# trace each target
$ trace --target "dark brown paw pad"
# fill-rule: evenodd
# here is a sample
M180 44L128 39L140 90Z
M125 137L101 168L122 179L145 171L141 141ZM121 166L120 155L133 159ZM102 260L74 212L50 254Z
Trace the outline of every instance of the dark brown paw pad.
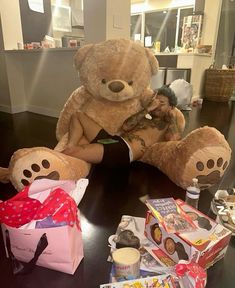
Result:
M201 162L203 161L198 161L196 164L196 169L201 172L205 171L206 169L207 171L209 170L210 172L204 175L197 175L196 178L197 178L199 183L201 186L201 188L206 188L216 183L220 180L221 176L221 172L222 172L226 169L228 165L228 161L223 161L225 160L221 157L216 160L210 159L205 163Z
M31 183L35 180L45 178L53 180L59 180L60 176L59 172L57 171L52 171L49 173L45 175L43 175L35 176L43 170L46 170L50 168L50 166L51 166L49 161L45 159L44 158L41 162L41 166L36 163L33 163L30 168L31 169L27 169L23 170L23 175L28 179L21 179L21 183L25 186L29 185Z

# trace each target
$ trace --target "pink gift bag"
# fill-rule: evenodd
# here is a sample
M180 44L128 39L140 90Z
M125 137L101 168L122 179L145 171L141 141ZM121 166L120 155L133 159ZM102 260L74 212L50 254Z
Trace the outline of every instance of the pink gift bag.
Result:
M7 256L10 257L14 274L21 274L30 272L35 264L44 267L74 275L74 273L84 255L83 250L82 234L80 226L80 215L76 205L80 202L88 183L88 179L81 179L85 182L76 183L73 181L58 181L42 179L34 182L29 186L25 188L14 197L0 204L0 217ZM18 261L26 262L26 264L22 264Z
M83 257L83 246L81 230L79 231L75 224L73 227L69 226L64 226L51 228L37 229L19 229L15 228L2 224L3 237L6 244L6 239L5 234L8 229L10 238L11 246L11 250L15 257L19 260L25 262L29 262L34 256L35 251L38 243L42 235L45 233L48 241L48 245L39 257L36 264L40 266L63 272L73 275Z

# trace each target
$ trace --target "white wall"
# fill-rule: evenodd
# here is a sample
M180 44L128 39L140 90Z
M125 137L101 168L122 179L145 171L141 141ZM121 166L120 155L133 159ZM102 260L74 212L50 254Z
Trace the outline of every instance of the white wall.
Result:
M5 57L3 52L0 52L0 110L6 112L10 112L11 108L10 94L9 92L8 81L6 72L6 68Z
M23 43L23 39L21 25L20 13L19 0L1 0L0 3L0 12L2 27L3 34L4 48L7 49L17 49L17 42L19 42Z
M12 112L12 105L15 107L19 105L24 107L24 100L18 97L12 99L11 95L12 89L17 91L18 85L14 76L14 72L19 68L13 61L13 65L9 71L8 62L5 56L4 49L17 49L17 42L23 43L23 39L21 26L20 11L19 4L19 0L14 0L10 1L6 0L0 0L0 26L1 24L0 33L1 40L0 65L0 73L1 77L0 84L0 107L1 111ZM12 71L13 74L10 80L9 76ZM13 86L10 85L11 79Z
M220 20L218 35L218 39L216 47L215 66L221 68L223 64L229 65L230 63L230 56L235 54L233 54L233 51L235 43L233 43L235 35L235 1L231 2L230 0L225 0L224 2L223 0L222 10Z
M88 43L95 43L106 40L106 0L85 0L84 3L84 22L85 42Z
M11 101L11 112L14 113L25 111L29 111L41 114L57 117L62 109L66 101L70 95L79 85L79 81L77 73L73 64L73 57L77 50L68 50L22 51L11 51L5 52Z
M193 86L193 97L196 98L202 98L203 94L203 87L204 83L205 71L211 65L213 61L212 57L208 55L193 54L187 53L189 54L180 54L178 55L177 68L191 68L191 80L190 82Z
M212 45L213 52L212 54L214 55L216 47L216 44L219 26L220 16L222 4L222 0L206 0L205 3L202 32L201 43L205 45Z
M119 38L125 38L129 39L130 37L130 1L128 0L120 0L116 1L114 0L110 1L111 0L107 1L106 20L106 39Z
M79 86L79 81L77 73L73 64L73 58L76 52L75 50L73 51L66 50L64 51L56 51L40 52L24 53L21 60L24 64L27 60L27 66L23 67L25 91L27 106L27 110L34 112L52 116L58 116L70 94Z
M1 16L0 18L0 108L1 110L6 112L10 112L10 105L11 107L10 96L9 92L8 81L6 71L6 66L4 53L3 51L4 47L1 22Z
M130 38L130 0L93 0L84 0L84 21L85 39L86 43L95 43L114 38Z
M9 55L5 52L6 69L7 81L8 81L11 106L10 112L12 113L16 113L21 112L27 110L26 107L26 103L24 89L24 76L22 72L22 67L26 67L25 66L26 63L20 61L15 57L7 57ZM12 53L16 53L19 51L16 51ZM18 55L14 54L14 56Z

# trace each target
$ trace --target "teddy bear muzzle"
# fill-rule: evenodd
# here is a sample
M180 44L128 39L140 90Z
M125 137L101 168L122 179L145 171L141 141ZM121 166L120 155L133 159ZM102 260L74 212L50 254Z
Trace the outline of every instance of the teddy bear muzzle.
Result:
M112 92L116 93L120 92L125 88L124 84L120 81L114 81L110 83L109 83L108 87Z
M133 86L133 81L126 82L126 81L118 79L114 79L107 82L103 78L99 87L99 92L97 93L101 96L100 97L108 100L114 102L121 102L136 97L136 94L134 93Z

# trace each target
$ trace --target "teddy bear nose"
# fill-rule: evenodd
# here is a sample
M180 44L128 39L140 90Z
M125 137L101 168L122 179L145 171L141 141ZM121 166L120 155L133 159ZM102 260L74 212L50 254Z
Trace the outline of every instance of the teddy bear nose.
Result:
M124 84L122 82L118 81L114 81L112 82L108 85L109 89L113 92L117 92L115 93L119 92L124 89Z

